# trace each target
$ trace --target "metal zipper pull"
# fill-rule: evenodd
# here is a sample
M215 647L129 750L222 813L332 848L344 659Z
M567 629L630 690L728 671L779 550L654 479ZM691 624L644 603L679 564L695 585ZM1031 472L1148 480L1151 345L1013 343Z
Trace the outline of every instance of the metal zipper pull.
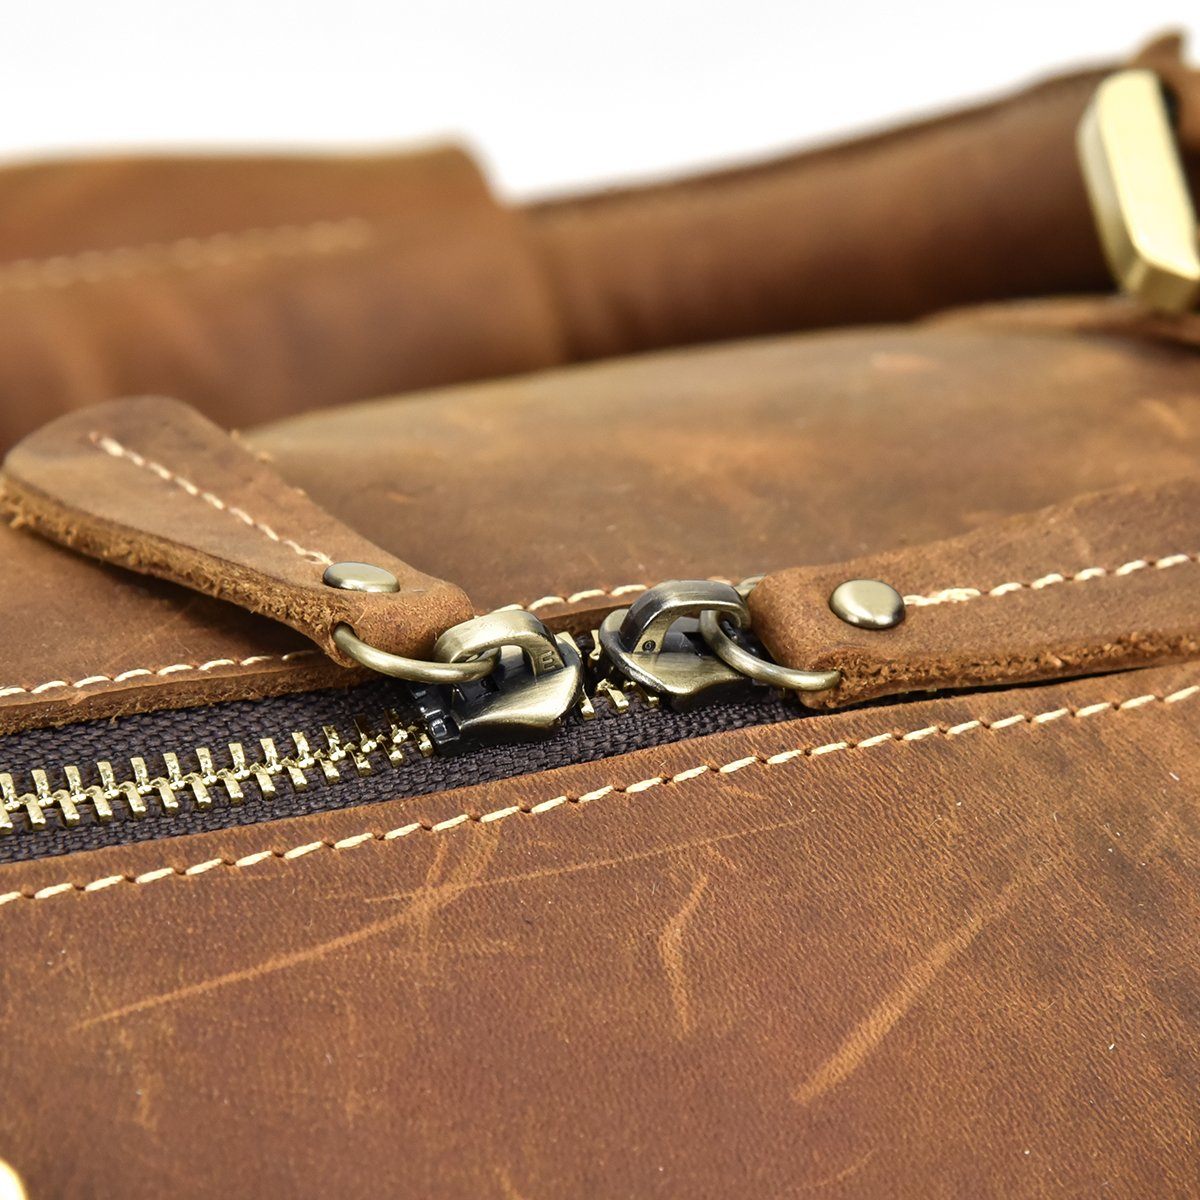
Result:
M583 689L583 661L574 640L567 634L553 635L537 617L524 610L502 610L462 622L445 631L434 645L431 660L418 660L387 654L361 642L346 625L333 631L340 648L361 664L408 683L412 700L421 713L435 745L446 753L462 748L463 741L480 742L538 737L551 732L578 703Z
M581 652L568 634L553 635L538 618L525 610L498 611L454 626L440 637L432 650L435 660L451 664L482 661L498 652L493 669L482 679L451 688L448 713L457 736L479 741L539 736L553 731L578 702L584 685Z
M737 699L762 686L821 693L836 687L841 677L837 670L813 672L784 667L770 661L750 635L751 617L744 595L757 581L747 581L740 590L719 581L668 581L642 594L629 608L612 612L598 631L600 644L613 669L644 687L669 697L673 707L686 708L716 701Z
M710 653L699 632L698 619L704 611L718 611L749 620L745 602L731 585L704 580L666 582L644 592L629 608L611 612L599 628L598 637L604 656L619 675L668 698L675 707L687 708L744 693L749 683L743 675Z

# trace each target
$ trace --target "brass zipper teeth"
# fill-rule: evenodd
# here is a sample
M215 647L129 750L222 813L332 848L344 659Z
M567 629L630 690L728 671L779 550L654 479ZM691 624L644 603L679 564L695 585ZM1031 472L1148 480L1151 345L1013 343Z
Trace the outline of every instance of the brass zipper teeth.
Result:
M211 809L217 798L234 806L245 802L247 789L268 802L277 794L277 780L286 781L296 793L307 790L314 775L327 784L339 783L347 766L358 776L372 775L380 755L393 768L403 765L414 751L424 757L434 752L426 732L417 725L405 724L395 712L387 711L382 722L372 727L362 718L355 718L356 736L347 739L332 726L322 727L323 744L312 745L305 732L291 731L292 752L282 756L273 738L258 738L259 753L251 760L241 742L226 743L227 765L217 765L210 747L195 747L185 756L195 767L185 767L178 751L161 754L164 771L153 774L143 756L130 757L128 769L120 777L109 760L93 764L99 784L84 785L84 772L75 764L61 768L62 783L56 786L50 771L40 768L30 770L25 790L20 789L10 773L0 773L0 835L15 833L19 821L32 832L46 828L50 814L56 809L66 827L77 826L89 810L98 822L110 822L119 811L136 820L151 815L173 816L186 808L197 810Z
M307 790L313 777L330 786L343 781L347 767L359 778L373 774L380 756L392 769L404 765L414 752L425 758L436 752L427 732L418 724L405 724L398 714L388 709L382 721L372 724L362 717L355 717L356 737L345 738L334 726L323 726L320 743L314 745L304 731L289 732L293 752L282 756L273 738L257 738L259 751L252 760L242 742L225 743L226 765L218 765L210 746L161 753L162 771L152 771L144 756L131 757L121 775L109 760L96 761L91 775L100 782L84 785L85 771L75 764L64 765L58 773L48 768L32 768L19 787L11 773L0 773L0 836L10 835L23 828L33 832L44 830L56 809L65 827L76 827L89 812L101 824L121 815L138 820L150 816L174 816L183 811L208 810L218 801L239 806L248 798L270 801L277 795L280 781L297 793ZM657 707L659 699L633 684L621 685L603 678L578 703L579 714L588 721L596 716L596 702L606 703L615 715L630 712L635 698L647 707Z

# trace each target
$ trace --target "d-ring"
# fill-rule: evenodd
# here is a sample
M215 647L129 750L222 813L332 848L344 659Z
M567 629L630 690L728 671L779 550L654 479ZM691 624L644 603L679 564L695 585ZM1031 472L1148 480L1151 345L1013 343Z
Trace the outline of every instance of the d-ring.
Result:
M362 641L346 623L339 623L333 629L332 638L337 647L345 654L360 664L374 671L410 682L450 685L458 685L479 680L491 673L499 657L500 650L493 650L474 660L454 663L417 660L382 651Z
M699 630L710 648L723 662L747 677L766 684L794 691L823 692L831 690L839 684L842 676L840 670L810 671L790 668L770 662L747 650L734 641L722 626L721 619L725 614L706 609L699 617Z

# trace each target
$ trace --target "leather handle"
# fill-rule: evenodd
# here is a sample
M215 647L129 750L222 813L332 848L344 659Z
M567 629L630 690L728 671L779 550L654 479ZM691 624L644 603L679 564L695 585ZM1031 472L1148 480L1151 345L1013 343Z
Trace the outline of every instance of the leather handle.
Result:
M1162 664L1200 655L1200 480L1190 477L1151 487L1133 487L1090 495L1059 506L985 526L967 535L829 566L790 569L767 575L748 597L755 630L775 659L791 667L841 670L841 686L811 703L829 707L906 692L1014 684ZM857 578L882 579L906 596L906 619L893 629L871 630L848 625L830 609L830 595L841 582Z
M344 622L369 644L398 655L424 655L441 632L472 615L470 602L459 588L420 572L347 528L286 482L234 438L180 401L152 397L115 401L64 415L23 440L7 454L0 484L0 501L23 523L52 540L98 559L181 584L282 622L308 636L336 661L351 665L330 639L334 626ZM368 562L393 574L400 587L395 593L342 591L323 582L324 568L337 561Z

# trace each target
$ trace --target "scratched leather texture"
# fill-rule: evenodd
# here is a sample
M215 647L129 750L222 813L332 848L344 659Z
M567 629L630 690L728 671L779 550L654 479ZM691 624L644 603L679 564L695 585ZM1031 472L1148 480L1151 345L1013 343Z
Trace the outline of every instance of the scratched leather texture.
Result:
M247 441L287 480L356 532L418 569L463 586L478 610L524 602L554 626L594 627L603 612L629 600L631 586L710 574L735 579L766 571L850 559L948 537L1095 491L1196 472L1200 434L1196 350L1181 336L1145 335L1138 319L1100 300L1072 313L1081 333L1050 303L1041 323L1025 304L1004 328L991 310L976 330L967 316L930 325L812 334L636 358L309 414L250 433ZM26 631L5 643L5 676L0 682L0 730L336 683L341 669L312 653L306 639L216 601L86 561L23 531L0 527L0 553L11 568L0 579L0 628ZM1163 545L1151 520L1139 558L1194 552L1195 545ZM1073 562L1046 562L1043 573L1088 565ZM1105 329L1090 329L1098 311L1109 315Z
M1200 606L1196 600L1200 555L1191 551L1147 552L1147 545L1191 546L1200 530L1200 475L1157 483L1113 489L980 527L958 538L909 546L887 554L815 567L793 568L765 575L748 597L753 629L776 661L794 668L840 672L833 689L803 698L817 707L837 707L877 697L964 687L1004 687L1026 682L1103 673L1200 657ZM845 580L885 580L905 598L904 618L888 630L852 626L834 612L830 599Z
M1193 369L1197 321L1155 322L1110 302L1001 306L977 317L943 318L937 329L810 337L545 373L565 361L854 321L906 319L963 302L1108 287L1074 160L1073 129L1100 72L1081 72L976 108L752 168L508 210L495 202L472 163L456 151L324 159L130 159L34 165L0 172L0 206L8 215L0 251L0 442L78 404L145 389L178 394L224 425L245 424L323 404L326 414L250 435L286 478L399 559L466 588L479 610L525 601L554 626L591 626L633 588L674 575L740 575L867 554L957 533L1086 491L1179 473L1194 467ZM6 645L0 685L0 730L336 684L349 676L284 630L223 605L54 552L27 535L0 527L0 627L27 631ZM1178 40L1163 37L1137 57L1162 72L1175 95L1186 164L1200 165L1200 75L1183 66ZM544 369L511 383L410 394L389 406L346 407L346 401L379 392ZM952 174L955 188L927 186Z
M818 715L450 793L0 867L0 1150L39 1196L897 1196L1195 1195L1200 1121L1196 978L1200 669L1196 664ZM338 520L414 567L465 586L478 610L521 601L557 627L587 627L642 586L676 575L740 576L913 548L1103 488L1150 485L1197 470L1197 320L1165 323L1102 300L1036 302L951 313L922 326L800 333L845 322L908 320L958 304L1108 288L1072 155L1073 127L1101 72L1083 72L972 111L744 171L512 209L498 203L468 159L452 151L346 159L140 160L38 165L0 175L0 444L56 413L124 392L177 393L246 440ZM347 677L289 630L212 599L92 562L7 526L0 529L0 730L318 686ZM1196 80L1168 39L1145 52L1175 90L1189 171L1200 149ZM1147 558L1183 553L1152 519L1122 530ZM553 370L572 362L765 334L773 339Z
M7 1103L0 1108L0 1151L26 1178L31 1194L495 1197L630 1196L1194 1196L1200 1118L1195 947L1200 928L1200 825L1195 792L1200 669L1194 664L1061 684L811 717L453 793L0 868L0 1013Z

